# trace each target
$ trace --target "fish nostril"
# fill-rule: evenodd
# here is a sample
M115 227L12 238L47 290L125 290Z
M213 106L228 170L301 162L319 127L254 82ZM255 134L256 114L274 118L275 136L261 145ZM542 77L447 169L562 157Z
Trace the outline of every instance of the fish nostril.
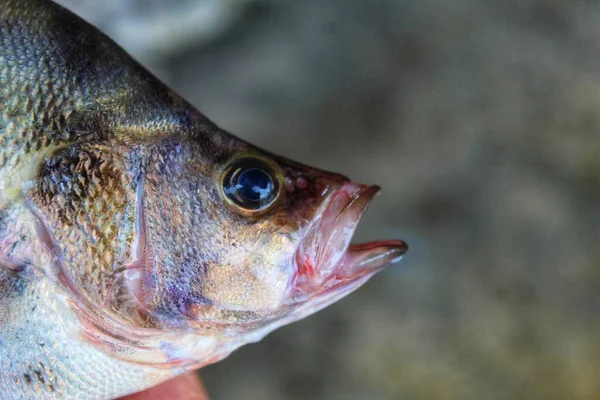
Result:
M301 176L297 178L296 177L295 186L296 188L300 190L303 190L307 188L308 187L308 183L307 179Z
M309 181L303 176L299 176L295 177L286 177L285 180L285 187L287 191L291 193L297 191L295 190L303 191L309 188Z
M295 187L294 182L291 178L287 177L285 179L285 188L287 192L291 193L295 191Z

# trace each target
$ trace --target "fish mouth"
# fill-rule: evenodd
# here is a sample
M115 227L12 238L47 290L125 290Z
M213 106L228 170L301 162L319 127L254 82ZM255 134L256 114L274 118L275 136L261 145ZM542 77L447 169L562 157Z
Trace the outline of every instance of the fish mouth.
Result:
M296 251L295 262L297 270L292 284L298 296L327 292L358 280L365 281L364 276L372 275L387 266L400 260L408 248L405 242L398 240L382 240L359 244L350 244L361 218L374 198L381 191L378 186L364 185L352 182L346 182L333 192L316 213L316 217L308 229Z

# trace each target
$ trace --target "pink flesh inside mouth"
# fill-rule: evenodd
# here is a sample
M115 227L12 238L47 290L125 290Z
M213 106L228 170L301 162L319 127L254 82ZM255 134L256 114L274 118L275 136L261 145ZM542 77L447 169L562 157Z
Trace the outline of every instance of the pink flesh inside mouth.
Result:
M356 281L367 274L371 275L384 267L400 260L409 247L403 242L398 240L383 240L360 244L350 244L360 219L377 193L381 191L379 187L347 182L332 194L309 228L296 252L297 274L294 279L295 291L300 294L322 292L340 284Z

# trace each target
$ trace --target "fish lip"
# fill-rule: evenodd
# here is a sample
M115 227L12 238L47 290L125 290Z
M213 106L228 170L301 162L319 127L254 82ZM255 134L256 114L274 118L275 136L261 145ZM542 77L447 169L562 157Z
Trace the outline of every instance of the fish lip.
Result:
M325 203L317 212L312 224L307 228L296 250L294 261L296 272L292 278L291 287L297 299L317 294L323 294L332 290L337 290L367 275L371 275L392 263L399 261L408 248L405 242L394 240L378 241L360 244L350 244L359 222L375 196L380 192L380 187L375 185L365 185L347 181L330 194Z

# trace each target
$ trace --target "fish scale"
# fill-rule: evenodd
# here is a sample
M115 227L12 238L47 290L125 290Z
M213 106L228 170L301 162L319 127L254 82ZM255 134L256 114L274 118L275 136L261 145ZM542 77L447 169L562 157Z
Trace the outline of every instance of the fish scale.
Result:
M71 149L64 156L58 155L53 159L51 165L43 167L39 179L40 190L37 205L41 213L52 216L47 228L55 232L55 240L59 245L64 263L71 265L86 265L85 272L77 275L76 285L96 287L95 296L104 299L107 295L105 275L112 275L117 269L126 264L131 256L129 250L134 235L133 214L134 193L126 190L120 170L103 166L111 164L111 151L106 148L94 148L76 147L75 150ZM78 247L61 246L60 243L80 243ZM69 225L69 231L60 228Z
M23 185L32 180L40 189L41 195L57 216L55 220L79 229L56 229L54 235L56 241L88 243L82 235L98 246L71 249L65 256L66 262L96 266L78 277L97 288L99 297L106 294L103 265L114 266L119 254L126 258L131 242L131 234L110 230L115 227L131 227L131 215L124 192L116 182L123 179L103 172L95 177L102 189L71 175L74 167L84 177L88 171L85 163L67 165L64 173L52 166L46 175L36 176L50 155L59 152L88 134L89 120L96 118L88 110L100 103L108 103L118 109L120 98L129 93L144 95L146 76L134 77L135 63L128 58L122 61L123 68L105 68L97 61L104 51L108 60L123 58L122 51L104 50L96 45L110 41L101 37L91 44L97 54L79 52L67 36L77 30L73 36L92 37L99 35L93 28L80 24L77 19L47 1L27 0L7 0L0 5L0 145L0 210L6 210L0 221L12 218L20 221L19 227L36 225L23 203ZM86 344L81 337L81 324L69 307L70 298L55 282L56 277L35 279L0 269L2 285L0 289L0 360L1 372L0 399L63 398L103 399L134 391L179 373L177 369L163 370L124 363ZM32 228L20 239L18 249L40 241L31 237ZM17 234L14 230L2 232L0 239L10 240ZM142 121L128 121L127 127L137 129L146 123ZM87 194L77 199L64 197L68 188L68 194ZM40 379L36 368L40 363L46 366ZM150 110L147 114L149 124L154 124ZM119 377L118 381L107 375L106 370ZM138 107L144 109L145 101L137 101ZM109 209L120 209L118 214L108 213ZM114 118L113 125L119 127L119 118ZM15 294L15 287L22 288L21 294ZM123 81L129 89L123 91ZM146 93L152 100L156 95ZM54 264L46 259L46 266Z
M68 309L69 300L62 293L58 293L46 279L34 284L15 276L1 276L9 273L0 270L0 281L9 283L13 288L5 291L3 301L8 301L10 325L7 325L0 315L0 336L2 340L0 347L0 369L5 372L0 373L0 399L52 399L56 398L73 399L109 399L121 394L135 391L151 382L155 382L178 373L177 370L161 370L123 363L77 340L80 330L80 323ZM34 372L42 370L43 380L37 378Z
M42 34L45 19L42 9L37 12L42 14L38 20L38 32L31 32L35 24L24 25L21 19L28 15L19 2L9 1L4 3L0 15L0 38L0 83L3 87L0 91L0 137L3 147L0 172L0 209L21 190L19 186L22 180L29 180L33 178L33 173L43 154L59 144L56 133L48 130L53 127L59 127L58 121L63 120L81 101L81 97L72 91L70 86L63 84L66 72L61 66L61 61L56 54L50 53L47 49L52 47L52 41ZM31 39L36 36L40 37L40 44Z

